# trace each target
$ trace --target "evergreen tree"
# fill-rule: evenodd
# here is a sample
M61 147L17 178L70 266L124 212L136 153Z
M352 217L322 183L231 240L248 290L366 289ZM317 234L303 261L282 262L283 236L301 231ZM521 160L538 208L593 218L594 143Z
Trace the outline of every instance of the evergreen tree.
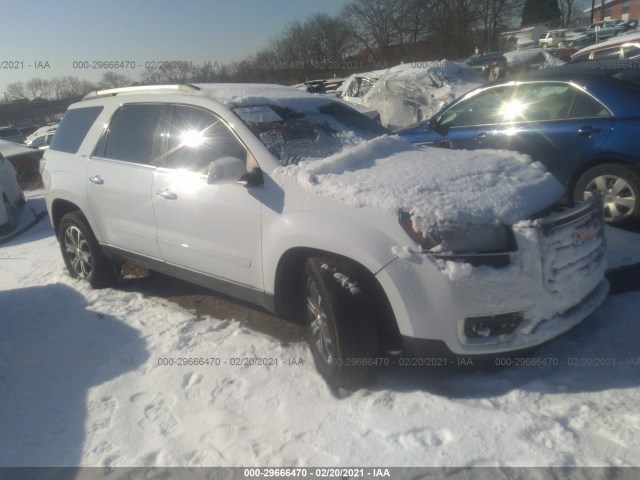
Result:
M526 0L522 12L522 27L560 20L561 16L561 12L558 4L558 0Z

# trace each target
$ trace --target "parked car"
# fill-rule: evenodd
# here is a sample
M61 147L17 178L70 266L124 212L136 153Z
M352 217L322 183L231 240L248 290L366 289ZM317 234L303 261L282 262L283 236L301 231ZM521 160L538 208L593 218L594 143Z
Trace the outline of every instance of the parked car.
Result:
M465 61L466 65L472 68L482 75L486 79L490 81L494 81L500 78L504 78L507 73L507 60L502 52L492 52L487 54L471 57Z
M557 47L561 42L565 41L567 29L563 29L561 30L549 30L543 37L539 39L539 46L546 49L553 48Z
M624 59L636 60L640 59L640 33L633 33L624 36L616 37L607 41L588 46L578 51L571 56L570 63L575 63L589 61L606 61Z
M39 129L42 128L42 125L29 125L25 126L21 126L17 128L25 137L25 138L32 134Z
M637 144L640 113L636 107L640 101L640 71L630 63L624 69L606 68L585 69L577 65L558 67L529 73L518 80L477 89L458 99L425 122L397 131L399 135L414 143L443 146L460 149L502 148L520 151L543 163L567 188L567 203L574 204L601 192L605 199L605 217L608 222L619 225L638 224L640 217L640 155Z
M2 127L0 130L0 140L10 141L18 143L21 143L26 139L22 132L16 127Z
M554 177L522 155L511 152L472 154L414 147L338 100L280 86L211 84L128 88L96 92L69 107L44 158L43 173L49 215L69 274L99 287L112 283L125 260L199 284L305 322L317 369L332 385L352 387L372 379L376 365L390 364L389 350L403 349L408 354L432 355L443 348L460 355L488 354L525 348L550 340L585 319L603 300L608 290L604 274L604 233L601 202L594 199L572 209L552 214L548 210L562 194L562 187Z
M32 137L26 141L25 145L33 148L37 148L41 150L48 149L51 142L53 138L55 132L55 131L46 132Z
M586 33L595 35L598 41L611 37L615 36L626 31L625 27L620 25L615 21L600 21L592 24L585 30Z
M10 161L0 154L0 197L1 201L0 210L0 233L4 233L15 228L17 221L17 208L21 206L25 203L25 199L24 194L18 180L16 171Z

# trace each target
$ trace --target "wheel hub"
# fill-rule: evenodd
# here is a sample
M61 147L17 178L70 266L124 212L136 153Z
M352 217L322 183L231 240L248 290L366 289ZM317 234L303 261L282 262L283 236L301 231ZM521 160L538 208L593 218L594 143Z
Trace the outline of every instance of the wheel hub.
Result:
M599 175L589 182L584 193L584 199L588 199L595 194L601 194L603 197L605 213L605 220L612 222L620 222L632 215L636 208L637 200L635 192L628 182L624 179L615 175Z
M309 279L307 286L307 310L310 324L312 339L313 343L325 362L330 365L334 363L333 344L329 330L329 325L322 304L322 297L319 292L315 283L312 279Z

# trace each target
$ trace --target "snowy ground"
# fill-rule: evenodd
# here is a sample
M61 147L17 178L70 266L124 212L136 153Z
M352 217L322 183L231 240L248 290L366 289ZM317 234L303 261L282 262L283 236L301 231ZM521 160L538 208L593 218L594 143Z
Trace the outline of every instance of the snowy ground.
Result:
M316 372L304 343L285 343L252 330L231 318L200 317L172 303L130 288L93 291L66 275L48 220L0 248L0 429L1 433L0 466L544 466L639 466L640 400L640 291L611 296L593 316L563 337L541 348L528 362L553 363L557 365L521 366L500 369L395 367L381 371L379 385L338 400ZM609 261L614 267L640 262L640 234L610 230ZM242 358L277 360L277 366L232 366ZM27 206L39 211L45 208L41 193L31 194ZM209 365L176 365L182 359L208 361ZM30 212L24 211L20 222L28 224Z

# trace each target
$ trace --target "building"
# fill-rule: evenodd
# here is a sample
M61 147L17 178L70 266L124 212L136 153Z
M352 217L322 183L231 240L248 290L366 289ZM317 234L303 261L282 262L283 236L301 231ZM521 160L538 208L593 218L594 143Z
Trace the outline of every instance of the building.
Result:
M595 0L594 11L594 21L607 20L614 20L621 19L627 21L636 20L640 19L640 0L608 0L604 2L604 18L602 18L602 4L600 0ZM591 6L583 11L589 17L591 13Z

